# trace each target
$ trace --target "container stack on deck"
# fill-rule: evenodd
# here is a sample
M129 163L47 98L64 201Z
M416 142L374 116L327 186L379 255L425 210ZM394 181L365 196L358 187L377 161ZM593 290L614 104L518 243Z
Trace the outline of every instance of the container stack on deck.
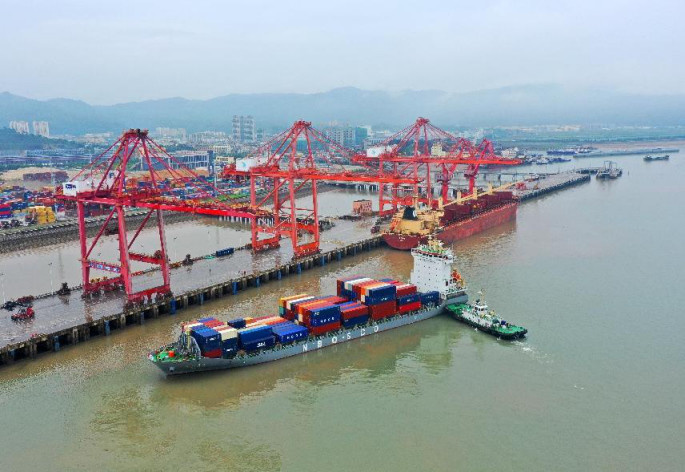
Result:
M418 310L424 305L435 304L440 302L439 292L419 293L415 285L388 279L378 280L361 276L354 276L337 280L337 296L313 296L303 293L279 298L279 315L238 318L224 322L211 318L204 318L184 325L183 330L189 336L195 339L204 357L216 357L231 358L241 350L249 353L274 346L276 343L287 344L306 339L309 335L318 336L343 328L350 328L367 323L370 319L377 320Z

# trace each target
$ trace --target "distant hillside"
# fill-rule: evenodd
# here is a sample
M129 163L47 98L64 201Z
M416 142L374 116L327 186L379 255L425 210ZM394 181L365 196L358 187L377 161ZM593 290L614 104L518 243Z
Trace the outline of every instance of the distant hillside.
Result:
M80 146L76 143L60 139L48 139L41 136L29 134L20 134L9 128L0 128L0 151L26 150L29 149L35 150L40 149L73 148Z
M92 106L80 101L65 99L41 101L16 96L6 92L0 94L0 124L15 120L47 120L54 134L82 134L88 132L120 131L125 128L136 127L153 129L158 126L183 127L190 132L212 129L230 131L232 115L237 114L252 114L259 126L267 129L282 128L298 119L307 119L318 125L334 120L356 124L398 127L407 125L418 116L426 116L439 126L498 126L561 123L629 125L685 125L685 96L657 96L635 95L592 89L571 89L556 85L529 85L465 93L450 93L439 91L405 91L396 93L345 88L311 94L234 94L207 100L192 100L176 98L119 104L110 106Z

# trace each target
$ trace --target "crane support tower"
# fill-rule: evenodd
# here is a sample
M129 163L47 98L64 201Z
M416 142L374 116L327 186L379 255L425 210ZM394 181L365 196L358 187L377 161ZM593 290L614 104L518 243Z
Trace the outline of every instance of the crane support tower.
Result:
M75 203L78 217L82 274L84 294L123 288L130 302L137 302L157 296L164 296L170 293L170 278L164 224L163 210L209 215L238 217L255 226L259 220L270 216L265 212L256 212L247 206L230 205L214 200L221 192L214 186L178 161L150 138L147 130L130 129L85 168L58 190L58 198ZM118 261L107 261L93 255L109 224L115 217L117 222L118 250ZM134 277L143 271L133 271L132 264L136 262L159 267L161 274L161 283L140 287L134 283ZM89 240L85 221L87 208L94 206L110 211L93 238ZM154 246L147 253L139 252L142 245L136 243L141 232L154 219L157 227L157 236ZM129 237L124 213L127 208L147 209L147 214ZM181 199L172 190L181 187L193 189L194 199ZM134 168L145 170L143 176L129 177L129 171ZM90 273L94 270L108 274L102 277L92 278Z

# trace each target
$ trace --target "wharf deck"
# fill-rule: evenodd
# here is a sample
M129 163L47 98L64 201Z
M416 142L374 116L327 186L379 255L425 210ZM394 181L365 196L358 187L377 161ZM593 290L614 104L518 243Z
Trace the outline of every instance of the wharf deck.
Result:
M145 320L166 314L170 315L190 305L203 304L208 300L236 294L251 287L257 288L265 283L333 262L382 246L383 242L379 235L298 260L280 264L267 269L228 278L223 274L212 276L212 264L202 260L190 267L183 267L172 272L172 285L178 289L177 294L155 302L128 307L124 307L124 299L120 292L103 294L96 298L83 299L79 290L67 296L49 296L35 300L36 313L60 313L59 317L39 316L34 321L44 320L41 325L31 324L29 329L17 334L11 339L0 340L0 366L25 358L32 358L40 353L60 350L61 346L87 341L92 336L109 335L111 331L135 324L142 324ZM247 251L240 251L229 257L235 257L231 266L241 268L249 266L247 259L252 255ZM206 285L192 287L200 281Z

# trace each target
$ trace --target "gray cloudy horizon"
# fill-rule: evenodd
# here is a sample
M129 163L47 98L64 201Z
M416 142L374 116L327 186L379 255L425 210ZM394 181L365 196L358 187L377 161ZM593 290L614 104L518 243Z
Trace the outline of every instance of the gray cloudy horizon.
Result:
M394 2L332 1L270 2L170 1L116 2L5 0L0 5L0 65L0 90L37 99L64 97L83 100L94 105L177 97L204 99L233 93L320 92L343 86L392 91L411 89L461 92L526 84L554 83L571 87L596 87L643 94L685 94L685 28L685 1L568 1Z

